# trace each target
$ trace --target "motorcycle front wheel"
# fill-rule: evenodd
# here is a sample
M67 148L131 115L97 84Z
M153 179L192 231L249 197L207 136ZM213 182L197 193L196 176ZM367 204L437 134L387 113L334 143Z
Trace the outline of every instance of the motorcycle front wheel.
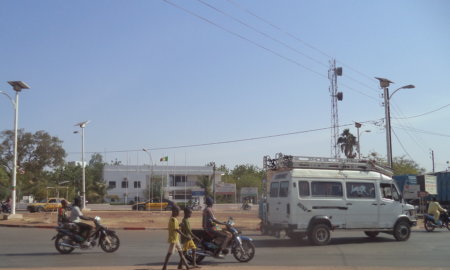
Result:
M63 254L67 254L71 253L74 249L74 248L67 247L65 246L61 246L61 243L69 243L71 242L71 238L67 235L59 235L55 240L55 247L57 250L59 252Z
M234 258L240 262L249 262L254 257L255 253L255 248L254 244L250 241L242 241L242 245L243 251L240 246L236 246L236 247L233 254Z
M426 230L426 231L430 232L434 231L435 227L434 225L433 227L433 222L430 220L426 220L424 224L424 226Z
M188 261L192 263L193 261L193 259L191 250L189 250L186 255L185 257ZM200 252L204 253L205 251L202 245L200 244L198 244L196 251L196 252ZM196 264L200 263L205 257L206 256L202 256L196 255Z
M446 225L446 227L449 231L450 229L450 222L447 222Z
M100 245L103 251L107 252L108 253L112 253L118 250L118 249L120 245L120 241L117 235L113 234L109 234L105 237L109 237L108 238L111 243L111 247L109 244L105 239L106 238L102 238L100 241Z

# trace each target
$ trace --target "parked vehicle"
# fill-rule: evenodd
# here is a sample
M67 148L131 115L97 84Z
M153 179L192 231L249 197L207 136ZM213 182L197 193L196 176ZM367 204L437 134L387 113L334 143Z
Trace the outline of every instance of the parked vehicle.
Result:
M138 211L153 210L158 210L171 211L172 207L177 204L177 203L171 200L165 199L163 198L162 203L159 198L155 198L148 201L143 202L135 204L132 206L132 210L136 210L136 207Z
M27 207L27 211L30 211L31 213L38 212L52 211L56 211L57 208L62 208L61 201L65 198L50 198L48 199L43 199L40 203L30 204ZM71 211L72 207L72 203L68 203L68 211Z
M209 236L205 231L201 230L192 230L195 236L201 239L201 243L197 244L196 257L196 263L200 263L204 258L209 257L216 259L225 259L226 255L230 252L229 249L231 249L231 253L237 261L242 262L248 262L254 258L255 254L255 247L251 239L243 236L238 236L242 233L237 231L234 227L234 223L232 217L227 220L226 231L230 232L232 236L231 240L229 241L227 249L224 249L223 253L216 257L214 255L214 251L221 248L220 247L223 240L220 236L212 239ZM190 249L186 255L186 259L191 262L193 261L192 255L192 251Z
M390 169L379 165L368 160L287 156L279 153L274 160L269 157L264 157L264 168L269 169L268 176L272 174L266 208L267 212L261 225L261 232L279 238L283 230L289 238L300 239L306 237L314 245L325 245L329 243L331 238L331 230L363 231L368 237L375 237L380 233L385 233L393 235L397 241L407 241L411 233L411 226L417 226L416 213L414 207L405 203L396 184L391 177L393 173Z
M95 227L96 229L92 237L87 241L87 245L81 247L80 245L84 240L84 236L78 233L75 237L75 245L72 241L72 231L66 229L61 227L52 226L59 233L50 240L55 240L55 247L59 252L63 254L67 254L71 253L75 249L79 249L84 250L93 249L96 245L101 247L104 252L110 253L114 252L118 249L120 245L120 241L115 231L109 230L100 223L101 219L100 217L95 217L94 220Z
M448 228L446 229L450 230L450 217L448 213L449 212L441 212L440 214L439 221L443 222L441 223L443 224L436 224L434 220L434 216L429 214L424 215L424 226L426 230L426 231L430 232L434 231L435 228Z
M193 202L189 207L190 208L194 211L200 211L202 210L202 206L197 203Z

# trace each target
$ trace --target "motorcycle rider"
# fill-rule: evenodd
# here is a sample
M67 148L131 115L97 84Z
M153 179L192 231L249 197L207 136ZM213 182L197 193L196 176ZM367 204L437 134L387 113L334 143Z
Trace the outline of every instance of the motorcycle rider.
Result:
M215 257L219 257L219 255L222 251L226 250L226 247L231 238L231 235L227 232L221 230L216 224L225 225L227 224L225 222L221 222L215 219L212 209L213 203L214 203L213 198L209 197L207 198L206 199L206 204L207 206L203 212L203 217L202 226L206 233L210 235L213 239L215 235L216 236L219 236L224 238L224 239L221 245L220 249L217 249L214 254Z
M429 214L434 216L434 220L437 225L441 225L442 223L439 219L440 215L440 211L445 212L447 212L447 210L443 209L437 201L437 199L438 198L434 197L432 202L429 205L428 210L428 214Z
M71 222L76 224L79 228L80 230L80 234L83 234L83 232L87 232L86 236L80 246L85 246L87 241L92 235L95 231L93 227L85 223L82 223L81 220L93 221L95 219L88 217L84 216L81 212L81 199L77 196L74 201L74 205L71 211L71 215L70 218Z
M5 208L5 210L10 211L11 203L12 205L12 200L10 196L9 195L4 203L6 204L1 206Z

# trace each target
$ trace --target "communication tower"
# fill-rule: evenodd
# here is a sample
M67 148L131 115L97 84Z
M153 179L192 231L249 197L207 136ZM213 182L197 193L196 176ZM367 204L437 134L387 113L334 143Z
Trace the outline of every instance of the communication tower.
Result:
M337 101L343 101L343 93L338 91L337 80L337 76L342 76L342 67L336 67L336 60L334 59L329 61L330 65L330 69L328 71L328 77L330 81L329 91L331 96L331 158L340 158L340 153L339 148L337 142L339 135L338 107Z

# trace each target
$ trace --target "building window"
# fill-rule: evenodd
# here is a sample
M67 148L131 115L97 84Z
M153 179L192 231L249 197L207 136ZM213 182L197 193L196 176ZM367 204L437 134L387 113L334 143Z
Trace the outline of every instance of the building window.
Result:
M141 188L141 182L139 181L134 181L134 188Z
M126 181L122 181L122 188L128 188L128 182Z
M109 181L109 186L112 188L116 188L116 182L114 181Z
M135 202L140 202L140 197L135 197Z

